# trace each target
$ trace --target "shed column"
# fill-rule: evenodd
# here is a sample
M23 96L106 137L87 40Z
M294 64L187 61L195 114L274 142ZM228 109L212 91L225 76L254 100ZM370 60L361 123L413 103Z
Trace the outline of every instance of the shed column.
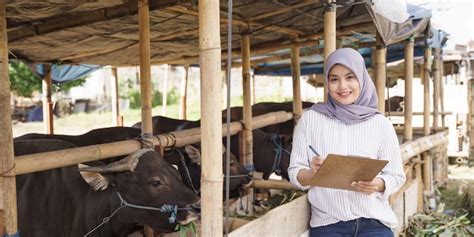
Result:
M429 46L424 49L424 71L423 76L424 74L423 80L424 92L423 123L423 135L426 136L430 135L431 131L430 126L430 94L429 90L430 80L430 75L432 62L431 58L432 54L432 50ZM423 181L424 191L431 192L432 168L431 159L429 151L427 151L422 154L424 163L423 164Z
M377 43L375 51L375 65L374 69L375 79L375 85L377 93L378 101L378 110L382 113L386 112L385 111L385 100L386 76L386 48L383 43L380 36L377 33Z
M292 72L293 92L293 110L294 120L296 123L301 116L303 111L302 105L301 94L300 79L301 75L300 64L300 55L299 48L295 46L292 46L291 51L291 68Z
M111 68L112 73L111 82L111 94L112 114L112 122L113 126L123 126L123 125L119 116L119 112L120 108L119 107L119 102L118 81L118 70L115 66Z
M45 134L54 134L53 119L52 102L51 98L52 92L52 81L51 74L52 66L48 64L44 64L43 67L44 73L43 71L44 76L42 82L42 90L43 98L42 96L43 114L43 120L44 130Z
M433 91L434 89L433 98L433 128L436 132L439 125L439 109L440 89L440 68L439 70L440 62L439 64L440 58L440 48L435 48L434 51L433 73L434 78L434 82Z
M187 89L189 73L189 65L184 66L185 74L181 82L180 89L180 99L179 108L180 106L179 113L179 119L180 119L186 120L187 100Z
M10 97L10 83L8 71L9 67L8 58L7 29L5 7L5 1L0 1L0 31L2 35L0 45L0 63L1 67L0 88L0 133L1 131L0 142L1 159L0 166L0 210L4 209L4 222L4 226L0 226L0 228L5 230L7 235L12 236L16 234L18 229L17 223L16 186L13 145Z
M413 138L412 120L413 116L413 111L412 107L413 99L413 75L414 65L413 61L414 53L414 39L410 38L407 42L405 46L405 82L404 117L404 142L411 141Z
M324 61L326 62L327 58L332 52L336 50L336 10L337 6L335 0L327 0L326 8L324 14L324 37ZM325 78L324 83L324 101L327 101L327 83Z
M220 14L219 1L211 0L201 0L199 3L199 42L200 56L199 60L201 71L201 112L202 116L201 125L202 146L201 201L201 236L222 236L223 232L223 194L222 143L221 84L221 52L220 29Z

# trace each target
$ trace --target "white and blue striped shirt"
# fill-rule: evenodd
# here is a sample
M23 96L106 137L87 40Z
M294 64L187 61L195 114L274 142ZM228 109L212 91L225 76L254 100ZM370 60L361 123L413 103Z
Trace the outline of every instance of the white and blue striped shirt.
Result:
M295 129L290 165L288 169L290 180L293 184L303 189L308 189L308 199L311 205L311 215L310 226L313 227L329 225L341 221L353 220L361 217L377 219L390 228L395 228L398 223L397 219L388 202L388 197L399 189L405 181L405 177L396 133L390 121L382 115L376 115L366 121L351 125L347 125L338 120L312 110L307 110L302 116ZM385 192L368 195L358 192L318 187L302 186L297 179L298 172L302 169L309 169L309 163L315 155L309 148L309 144L313 146L323 158L329 154L350 155L367 157L378 159L388 160L389 162L378 176L385 181Z

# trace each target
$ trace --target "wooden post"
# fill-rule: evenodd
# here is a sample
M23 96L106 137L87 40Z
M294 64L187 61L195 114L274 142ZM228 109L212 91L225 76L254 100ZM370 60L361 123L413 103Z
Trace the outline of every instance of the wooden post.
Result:
M165 116L166 116L167 104L167 99L168 85L167 87L168 81L168 64L165 64L164 67L163 87L162 92L162 115Z
M301 116L303 111L302 105L301 94L300 79L301 75L300 64L300 51L298 47L292 47L291 50L291 68L292 72L293 92L293 107L294 121L297 122Z
M221 92L221 53L220 30L220 12L219 1L211 0L201 0L199 3L199 40L200 56L201 78L201 114L203 114L201 122L202 139L201 194L201 232L200 236L222 236L223 230L223 188L222 135Z
M404 104L405 102L404 111L404 142L413 140L412 120L413 116L412 111L413 113L413 85L414 55L414 39L410 38L407 42L405 46L405 95Z
M430 90L429 92L430 84L430 75L432 62L431 58L432 54L432 50L429 46L424 49L424 63L423 67L424 69L423 78L424 94L423 121L424 133L423 131L424 136L430 135L431 131L430 130Z
M439 64L440 58L440 49L435 47L434 52L433 73L434 78L434 82L433 91L434 89L433 98L433 129L435 129L436 130L439 126L439 121L438 123L439 115L439 108L440 88L440 68L439 70L440 62Z
M180 100L179 119L187 120L186 119L187 101L187 89L189 73L189 65L187 65L183 68L185 69L185 74L181 82L180 89Z
M0 226L0 228L5 230L5 234L9 235L13 235L17 233L17 217L15 167L13 145L10 99L10 84L8 68L9 68L8 61L7 27L6 20L5 1L0 1L0 30L2 37L0 37L0 68L1 72L0 83L0 133L1 131L0 142L1 159L0 166L0 209L4 209L4 225Z
M251 81L250 79L251 87L251 105L254 105L256 103L256 99L255 84L255 74L252 73L251 76Z
M43 112L43 116L44 132L47 134L54 134L53 119L52 102L51 98L52 90L52 82L51 73L52 67L53 66L44 64L43 66L44 72L43 71L44 75L42 82L42 92L43 96L42 98Z
M327 58L332 52L336 50L336 10L337 6L334 0L327 0L328 5L326 7L324 14L324 31L323 35L324 43L324 59L326 63ZM328 92L327 89L327 80L325 77L324 84L324 101L327 101Z
M440 74L440 83L439 87L440 93L440 103L441 121L441 127L443 128L447 127L445 126L444 101L444 87L446 80L445 81L444 68L444 63L443 59L442 52L440 52L440 56L439 60L440 68L439 72Z
M375 73L375 83L378 99L378 108L380 112L384 113L385 111L385 100L386 76L386 53L387 51L385 46L384 46L380 36L377 33L377 45L375 51L375 65L374 69Z
M119 126L120 123L119 118L120 111L119 102L118 82L118 70L115 66L111 68L112 73L111 82L111 94L112 114L112 122L113 126Z
M470 59L470 63L467 65L470 65L467 71L466 81L468 90L468 93L469 113L467 117L467 122L469 141L469 159L471 162L474 161L474 107L474 59Z
M241 148L242 148L241 152L243 161L243 164L249 166L253 165L253 139L252 116L251 93L251 89L250 82L251 78L250 71L250 39L249 35L245 34L241 36L242 60L242 67L243 89L243 127L242 136L243 140ZM247 206L254 207L252 206L253 198L253 189L247 189ZM253 213L253 208L250 208L249 213Z
M151 111L152 107L151 72L150 55L150 39L149 16L149 9L148 0L138 0L139 18L139 38L140 60L140 77L141 99L142 112L141 116L142 120L142 136L143 140L148 142L142 143L143 146L147 146L144 144L152 144L152 115ZM145 231L146 237L153 237L153 232L149 226L145 226Z

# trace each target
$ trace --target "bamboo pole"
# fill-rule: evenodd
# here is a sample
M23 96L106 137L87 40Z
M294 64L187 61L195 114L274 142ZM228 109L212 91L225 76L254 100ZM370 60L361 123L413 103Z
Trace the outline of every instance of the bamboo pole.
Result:
M139 16L139 38L140 60L140 78L141 98L142 116L141 114L142 122L142 137L144 140L143 146L148 146L149 142L151 142L152 132L152 116L151 112L152 106L151 75L151 66L150 62L151 58L150 53L150 38L149 15L149 0L138 0ZM145 237L153 237L153 232L149 226L145 226Z
M404 116L404 112L398 111L392 111L394 112L390 112L391 117L392 116ZM424 111L422 112L413 112L413 115L424 115ZM453 113L450 111L446 111L448 112L438 113L439 114L450 115ZM431 115L435 114L432 112L427 113L430 115ZM386 112L385 115L388 115L389 113L389 112ZM440 127L439 129L441 129Z
M64 153L60 151L56 151L45 153L39 153L15 157L16 165L16 175L46 170L95 160L99 160L114 157L127 155L132 153L140 148L140 144L136 139L116 142L64 150ZM152 141L155 146L170 147L174 146L179 147L200 142L201 140L201 128L195 128L173 132L152 137ZM292 113L282 111L278 111L255 117L252 121L252 128L257 129L270 125L285 122L292 119ZM234 135L243 129L241 122L231 122L230 135ZM221 136L227 136L227 124L222 124L221 129L222 132Z
M433 128L435 129L439 127L439 108L440 88L440 68L439 70L440 49L435 47L434 51L433 72L434 79L434 83L433 90L434 90L433 97L433 109L434 113L433 122Z
M255 74L251 74L251 81L250 79L251 87L251 105L254 105L256 102L256 98L255 83L255 79L256 75Z
M222 236L223 230L223 203L222 205L223 191L222 148L222 126L217 126L222 121L221 108L221 80L220 76L221 68L220 16L219 9L219 1L205 0L199 1L199 40L200 56L201 78L201 112L203 115L201 122L202 139L201 143L202 147L201 200L201 224L202 222L201 236Z
M242 60L242 69L243 91L243 126L244 128L241 134L241 156L242 163L243 165L252 166L253 164L253 135L252 120L251 89L251 85L250 50L250 37L247 33L241 36ZM247 206L253 207L253 189L246 189L247 198ZM253 213L253 208L250 208L250 210L246 210L251 214Z
M244 156L244 160L243 164L248 165L253 164L253 149L252 122L251 124L252 119L250 82L251 78L250 73L250 39L249 35L241 35L242 43L242 67L243 89L243 117L244 131L243 129L244 137L244 145L242 153Z
M140 55L140 79L142 114L141 113L142 123L142 137L146 140L150 140L152 133L152 122L151 103L152 99L151 82L151 75L150 52L150 39L149 16L149 11L148 0L138 0L139 16L139 23Z
M405 102L404 111L404 141L411 141L413 138L412 120L413 118L413 86L414 56L414 42L413 38L408 40L405 46L405 93L404 104ZM383 101L383 99L379 99Z
M383 43L382 39L381 39L380 35L377 34L377 45L375 51L375 66L374 70L375 78L375 83L378 99L378 110L383 113L385 112L385 100L386 76L386 56L387 50Z
M440 103L441 121L441 127L445 128L445 115L443 114L444 110L444 88L445 82L444 67L444 63L442 54L440 52L440 58L439 62L440 66L440 83L439 87L440 93Z
M432 60L431 61L432 50L429 46L424 49L424 71L423 76L424 96L423 119L424 131L424 135L426 136L430 134L430 94L429 90L430 80L430 75Z
M167 101L168 83L168 64L165 64L164 67L163 87L162 92L162 115L165 116L166 116L167 108Z
M47 134L54 134L53 119L52 102L51 98L52 90L52 82L51 73L52 67L53 66L44 64L44 76L42 82L42 92L43 96L42 100L43 110L43 118L44 132Z
M301 116L303 111L302 105L301 92L300 79L301 75L300 62L300 51L298 47L292 47L291 50L291 69L292 73L293 91L293 108L294 118L295 122L297 122Z
M424 75L423 79L424 93L424 109L423 113L424 117L423 120L424 125L423 130L423 135L428 137L431 133L430 122L430 94L429 90L430 84L430 74L432 62L431 58L432 50L430 47L426 47L424 51ZM422 153L423 165L422 163L423 175L423 189L428 192L431 192L432 168L432 163L430 153L427 151Z
M332 52L336 50L336 10L337 6L335 2L336 1L328 0L328 5L325 10L324 15L324 37L323 35L324 41L324 59L325 63L328 57ZM327 89L327 81L325 78L324 83L324 101L327 101L328 92Z
M251 184L252 188L274 189L294 190L301 190L290 183L290 182L282 180L253 180Z
M179 119L181 119L186 120L187 100L187 89L189 74L189 65L187 65L183 68L185 69L185 74L181 82L180 89L180 100Z
M112 73L111 82L111 94L112 114L112 122L113 126L119 126L120 123L119 118L120 111L119 102L118 82L118 70L115 66L111 68Z
M1 159L0 166L0 210L3 209L4 225L0 226L3 231L3 228L8 236L12 236L18 233L17 219L16 190L15 167L12 132L11 110L10 101L10 83L8 69L9 68L8 61L7 27L6 18L5 1L0 1L0 30L2 35L0 45L0 68L1 72L0 85L0 133L1 131L0 142Z

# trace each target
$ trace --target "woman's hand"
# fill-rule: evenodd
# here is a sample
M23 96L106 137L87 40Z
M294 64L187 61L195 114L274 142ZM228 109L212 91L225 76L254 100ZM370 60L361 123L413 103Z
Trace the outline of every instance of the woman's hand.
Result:
M318 156L316 156L311 160L309 169L301 169L297 175L297 178L301 185L305 186L310 185L310 183L312 179L316 174L321 166L323 162L323 160Z
M377 177L370 181L364 181L352 182L351 185L353 187L357 190L355 191L361 192L367 195L370 195L375 192L381 192L385 191L385 184L384 180L378 177Z

